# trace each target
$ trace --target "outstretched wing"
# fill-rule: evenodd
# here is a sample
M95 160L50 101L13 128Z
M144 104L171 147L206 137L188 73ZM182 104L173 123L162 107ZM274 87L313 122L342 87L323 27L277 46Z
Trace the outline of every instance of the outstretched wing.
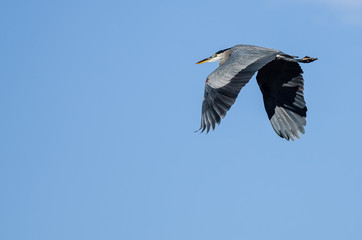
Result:
M243 46L236 46L232 48L228 59L212 73L208 77L206 81L205 88L204 97L202 105L202 113L200 129L202 133L206 128L208 133L211 127L214 130L216 122L218 125L223 117L225 117L226 113L234 103L240 91L256 72L266 64L275 59L276 56L279 51L272 49L263 48L252 46Z
M303 71L297 62L278 60L277 59L272 61L259 70L256 78L263 95L264 105L273 128L278 135L288 140L290 139L294 140L294 136L298 138L300 137L298 131L304 134L304 127L306 124L306 115L307 109L303 94L304 86L304 81L302 75Z

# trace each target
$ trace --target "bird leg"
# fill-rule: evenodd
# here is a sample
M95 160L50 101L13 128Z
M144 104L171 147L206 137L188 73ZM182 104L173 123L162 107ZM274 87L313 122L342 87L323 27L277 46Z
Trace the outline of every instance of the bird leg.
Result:
M306 56L301 59L297 59L298 62L307 63L313 62L314 61L319 59L317 58L312 58L308 56Z

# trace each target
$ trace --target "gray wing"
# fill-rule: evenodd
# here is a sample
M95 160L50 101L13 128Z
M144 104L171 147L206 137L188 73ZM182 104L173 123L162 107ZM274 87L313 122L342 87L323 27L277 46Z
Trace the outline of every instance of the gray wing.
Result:
M236 46L232 48L228 59L212 73L208 77L206 81L205 88L204 97L202 105L202 113L200 129L202 133L206 128L209 133L210 128L214 129L216 124L220 123L221 119L225 117L226 113L234 103L242 87L250 80L254 73L264 66L266 64L275 59L278 52L277 50L244 45L242 46Z
M264 105L273 128L279 136L288 140L290 139L294 140L294 136L298 138L300 137L298 131L304 134L304 127L306 124L306 115L307 109L303 94L304 86L304 81L302 75L303 71L297 62L278 60L274 60L259 70L256 78L263 95Z

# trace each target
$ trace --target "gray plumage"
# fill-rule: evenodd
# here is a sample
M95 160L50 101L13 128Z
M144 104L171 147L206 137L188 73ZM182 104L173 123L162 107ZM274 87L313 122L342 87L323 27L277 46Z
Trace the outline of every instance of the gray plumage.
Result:
M208 132L211 129L215 130L215 125L220 123L221 119L225 117L226 113L234 103L240 91L258 70L256 79L263 94L264 105L273 128L278 135L288 140L300 137L298 131L304 134L304 127L306 124L306 115L307 109L303 94L303 89L304 81L302 75L303 71L297 62L309 63L318 59L316 58L305 57L299 60L295 56L291 56L277 50L249 45L237 45L231 48L219 51L212 56L197 63L200 63L220 60L219 67L208 76L205 85L204 99L202 105L202 113L200 130Z

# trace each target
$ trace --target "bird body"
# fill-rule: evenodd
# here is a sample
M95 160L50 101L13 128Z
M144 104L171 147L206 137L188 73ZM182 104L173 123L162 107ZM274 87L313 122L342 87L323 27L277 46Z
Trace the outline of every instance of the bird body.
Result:
M304 133L305 120L307 108L306 109L303 93L304 80L301 74L303 73L298 63L300 62L307 63L318 59L307 57L300 59L277 50L273 49L248 45L236 45L234 47L222 50L207 58L198 62L197 64L215 61L220 61L219 67L208 76L206 80L204 96L202 107L202 113L200 130L208 132L211 128L214 130L215 124L219 124L235 101L240 91L258 70L257 81L263 95L264 105L272 126L278 135L288 140L301 137L298 132Z

